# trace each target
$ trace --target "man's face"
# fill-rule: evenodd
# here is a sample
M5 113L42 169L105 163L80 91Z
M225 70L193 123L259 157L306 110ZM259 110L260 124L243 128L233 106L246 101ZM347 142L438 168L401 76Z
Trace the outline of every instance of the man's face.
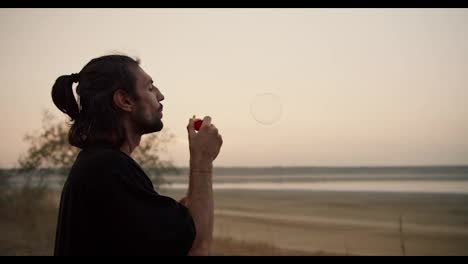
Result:
M135 67L134 71L136 79L136 92L137 98L135 101L135 111L132 111L131 118L137 133L146 134L159 131L163 128L162 118L163 114L162 115L163 105L159 102L164 100L164 97L157 87L154 85L151 77L139 67Z

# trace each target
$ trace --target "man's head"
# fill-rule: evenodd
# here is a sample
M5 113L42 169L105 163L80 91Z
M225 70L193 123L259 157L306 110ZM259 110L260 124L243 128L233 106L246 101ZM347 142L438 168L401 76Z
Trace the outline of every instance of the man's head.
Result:
M106 142L118 147L122 145L126 138L128 130L135 134L142 135L148 133L159 131L163 128L162 117L162 107L160 103L164 98L149 75L143 71L139 65L139 61L126 56L118 55L110 55L93 59L77 74L60 76L56 81L52 89L52 97L54 104L74 121L69 131L69 141L71 145L81 148L100 142ZM75 99L72 86L74 82L78 83L76 90L79 100L78 104Z
M163 124L161 120L163 106L160 101L164 100L164 96L154 84L152 78L140 67L130 67L136 79L133 96L122 90L117 90L113 96L113 103L124 113L123 117L131 125L133 132L140 135L159 131L163 128Z

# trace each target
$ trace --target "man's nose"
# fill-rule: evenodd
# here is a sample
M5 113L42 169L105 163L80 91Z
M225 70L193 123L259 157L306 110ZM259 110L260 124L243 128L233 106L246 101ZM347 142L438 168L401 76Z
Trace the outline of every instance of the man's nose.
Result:
M156 97L158 101L162 101L166 98L164 96L158 88L156 91Z

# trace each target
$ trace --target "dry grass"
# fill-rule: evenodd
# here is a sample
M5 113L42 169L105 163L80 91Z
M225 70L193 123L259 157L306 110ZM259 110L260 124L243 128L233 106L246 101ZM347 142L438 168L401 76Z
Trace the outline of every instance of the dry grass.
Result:
M241 241L237 241L230 238L215 238L212 250L212 254L216 256L330 256L335 255L321 251L315 252L310 252L295 250L284 249L276 247L266 243Z
M55 238L55 230L57 218L57 209L54 203L51 202L51 198L48 193L42 190L34 189L24 189L15 191L6 191L2 190L0 201L0 232L2 235L0 239L0 255L53 255L53 246Z

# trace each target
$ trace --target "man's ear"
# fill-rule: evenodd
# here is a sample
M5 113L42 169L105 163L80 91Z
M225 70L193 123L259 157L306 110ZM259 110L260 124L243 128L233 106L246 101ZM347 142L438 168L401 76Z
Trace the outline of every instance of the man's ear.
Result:
M115 91L113 95L113 101L116 106L120 109L126 112L130 112L133 110L134 102L130 96L129 97L128 93L121 89L119 89Z

